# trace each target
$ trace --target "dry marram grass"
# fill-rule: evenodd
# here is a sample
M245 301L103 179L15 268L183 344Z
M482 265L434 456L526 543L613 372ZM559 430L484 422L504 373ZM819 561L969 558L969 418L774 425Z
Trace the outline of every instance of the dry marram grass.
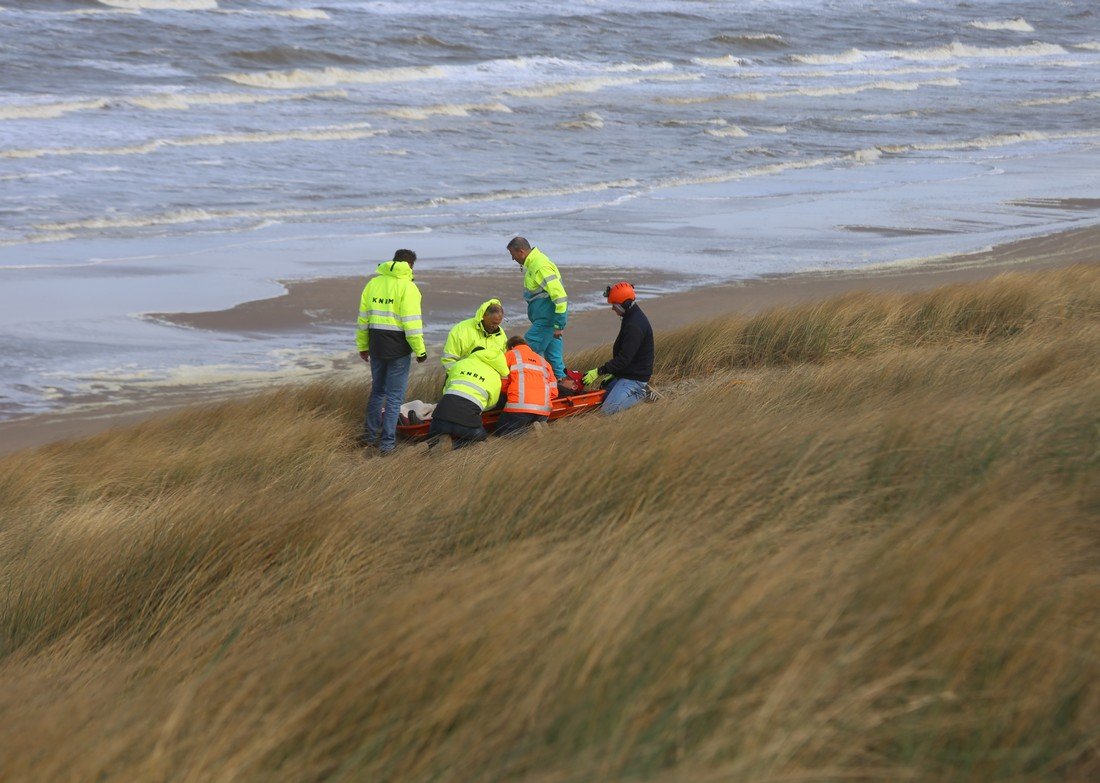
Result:
M1094 779L1099 773L1097 513L1100 509L1100 269L1086 266L901 296L856 295L659 336L656 382L671 392L661 404L556 423L545 436L426 457L408 448L392 459L363 461L352 446L365 390L321 385L185 412L126 430L5 458L0 466L0 777L11 780L651 780ZM426 378L412 394L428 398L438 379Z

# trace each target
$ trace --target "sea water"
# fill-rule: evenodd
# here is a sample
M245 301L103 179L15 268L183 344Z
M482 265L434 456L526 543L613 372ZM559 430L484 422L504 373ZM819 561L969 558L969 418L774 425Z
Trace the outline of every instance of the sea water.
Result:
M607 266L609 282L624 270L661 270L688 284L808 270L840 270L979 249L994 243L1100 222L1100 112L1100 6L1093 0L922 1L918 0L650 0L419 0L0 0L0 417L21 416L119 392L246 378L309 376L352 349L358 290L348 290L348 328L265 334L227 334L185 329L146 318L149 313L211 310L282 293L278 280L367 274L399 246L418 250L422 278L437 270L515 270L502 247L514 233L529 236L562 266ZM595 306L600 291L571 290L574 307ZM436 340L449 324L429 324Z

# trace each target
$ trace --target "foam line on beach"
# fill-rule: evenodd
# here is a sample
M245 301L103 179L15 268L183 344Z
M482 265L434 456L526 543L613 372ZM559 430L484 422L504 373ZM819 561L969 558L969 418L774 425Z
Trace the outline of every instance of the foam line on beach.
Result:
M136 96L104 97L82 100L0 105L0 120L13 119L54 119L71 113L109 109L125 106L153 111L186 111L198 106L226 106L320 99L338 99L348 97L344 90L329 90L282 95L265 93L154 93Z
M386 134L384 130L371 129L368 123L353 123L340 126L325 126L294 131L227 134L214 134L187 138L157 139L136 144L113 147L89 148L49 148L8 150L0 151L0 158L17 159L35 158L51 156L103 156L142 155L153 153L165 148L180 147L217 146L239 144L266 144L290 141L308 141L312 142L353 140Z
M159 225L175 225L200 222L251 219L274 219L334 216L360 216L392 213L407 210L429 209L441 206L482 203L522 199L560 197L636 187L639 183L633 178L571 186L494 191L486 193L439 197L412 203L388 204L364 207L320 209L224 210L209 210L196 208L146 215L130 215L114 217L99 217L75 221L39 224L35 228L47 232L97 229L138 228Z

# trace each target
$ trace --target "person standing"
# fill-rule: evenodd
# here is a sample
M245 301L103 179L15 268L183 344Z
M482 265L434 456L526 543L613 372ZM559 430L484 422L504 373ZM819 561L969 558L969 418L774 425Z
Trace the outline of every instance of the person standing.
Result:
M501 325L504 317L504 310L500 300L493 298L483 303L478 309L473 317L459 322L450 330L440 359L445 371L456 361L466 357L477 347L485 348L494 347L503 353L508 339Z
M411 358L414 353L418 363L425 362L427 355L424 341L421 307L421 294L414 281L413 269L417 256L412 250L398 249L391 260L378 265L375 276L368 281L361 295L356 342L361 359L370 365L372 385L366 409L363 430L357 440L359 447L378 446L382 455L391 453L396 445L396 428L400 411L407 389Z
M437 445L442 435L450 435L454 450L484 440L488 437L481 417L484 411L494 408L500 399L501 381L508 376L509 371L502 352L495 347L485 348L476 347L468 357L453 362L448 370L443 395L432 414L427 443L429 451Z
M645 399L654 364L654 342L652 329L648 319L637 304L634 287L625 281L605 288L604 295L614 311L621 319L620 330L613 346L613 356L611 360L587 372L583 378L585 386L595 385L603 376L612 376L610 382L605 386L607 393L601 409L603 413L610 415L629 408Z
M552 402L558 395L557 381L550 365L530 348L522 337L516 336L508 340L506 358L510 375L502 383L501 396L505 401L503 411L500 416L494 434L500 436L521 432L536 423L547 421L551 412Z
M522 236L516 236L507 243L507 249L512 259L522 266L524 271L524 294L531 326L523 337L531 349L548 361L556 378L563 379L567 377L563 359L563 334L568 318L568 298L558 268L546 255Z

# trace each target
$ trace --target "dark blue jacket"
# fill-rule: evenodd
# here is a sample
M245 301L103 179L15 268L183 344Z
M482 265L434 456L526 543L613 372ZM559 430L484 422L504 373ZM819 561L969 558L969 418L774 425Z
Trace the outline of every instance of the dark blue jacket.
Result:
M652 329L648 319L635 301L622 318L619 332L613 347L613 358L598 368L600 374L610 374L616 377L648 383L652 374L654 362L654 342Z

